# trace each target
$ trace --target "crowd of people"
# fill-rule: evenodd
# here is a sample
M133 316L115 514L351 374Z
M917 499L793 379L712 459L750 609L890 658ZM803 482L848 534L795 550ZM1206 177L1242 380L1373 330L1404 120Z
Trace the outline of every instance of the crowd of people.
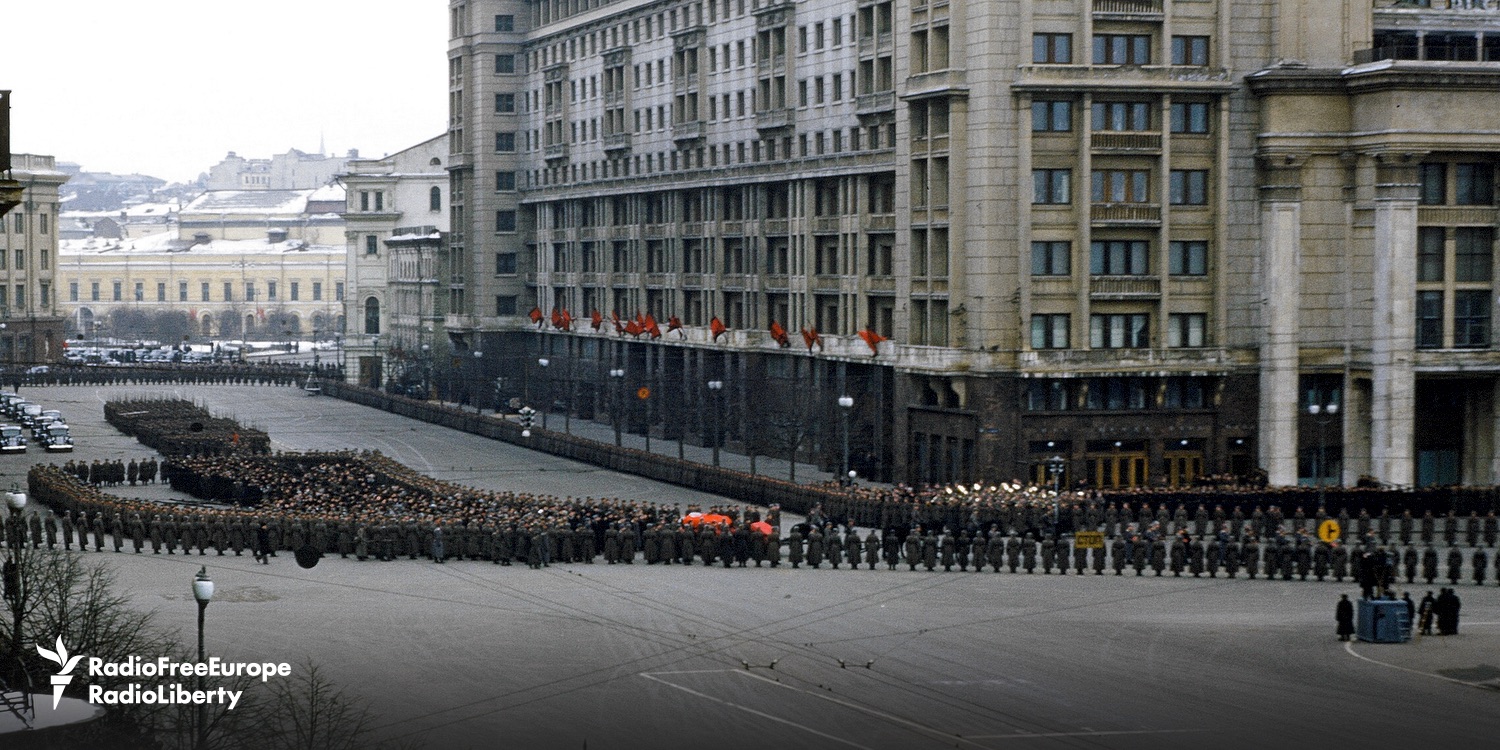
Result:
M829 509L814 505L803 523L783 525L780 509L733 506L702 508L630 500L477 490L432 479L375 452L175 457L161 464L162 477L199 488L233 483L252 490L256 500L246 508L172 505L114 496L83 477L82 464L34 466L30 475L31 492L57 514L30 517L27 537L35 544L124 549L155 553L242 554L262 545L265 558L287 551L370 559L484 560L500 565L548 566L554 563L673 564L869 568L1085 574L1257 577L1357 581L1368 596L1390 588L1397 580L1500 582L1500 554L1490 558L1498 537L1494 516L1361 515L1339 517L1342 538L1325 541L1313 535L1326 516L1295 511L1289 518L1276 506L1226 513L1221 506L1133 508L1086 494L1060 497L1028 486L996 485L983 509L976 503L954 521L913 521L863 531ZM1103 547L1057 531L1064 517L1072 530L1098 530ZM718 516L722 524L698 520Z

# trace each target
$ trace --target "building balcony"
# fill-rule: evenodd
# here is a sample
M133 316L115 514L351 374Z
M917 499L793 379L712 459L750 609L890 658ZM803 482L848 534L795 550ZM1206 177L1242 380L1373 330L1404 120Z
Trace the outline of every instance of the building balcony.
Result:
M632 134L627 132L625 133L611 133L604 136L603 147L606 152L617 151L630 150L632 146Z
M870 293L894 294L895 290L895 278L891 276L867 276L865 279L865 290Z
M544 147L544 157L548 160L556 160L567 159L569 154L569 146L565 143L560 144L551 144Z
M894 111L896 99L894 90L865 94L861 94L856 97L856 116L871 116Z
M624 104L626 97L626 92L623 90L612 90L605 90L603 97L605 104L609 105L618 104Z
M1162 137L1160 133L1150 132L1116 132L1103 131L1092 133L1091 142L1093 150L1097 152L1122 152L1126 153L1143 152L1160 152L1162 145Z
M1418 223L1422 225L1460 225L1495 226L1500 219L1500 210L1490 206L1418 206Z
M760 130L772 130L789 128L793 126L795 119L795 111L790 108L779 108L760 111L756 112L755 118L756 128Z
M861 56L874 54L877 52L891 50L893 47L893 39L891 33L887 32L876 35L861 36L858 41L859 53Z
M1032 64L1019 66L1019 75L1012 87L1019 91L1094 91L1155 89L1172 91L1210 93L1226 93L1235 90L1235 80L1228 69L1191 66L1152 66Z
M647 273L645 276L645 285L649 288L669 288L677 286L677 274L667 273Z
M683 237L695 238L705 236L705 222L699 221L693 221L689 222L684 222L679 226L681 227L680 234Z
M819 216L811 218L812 230L815 234L835 234L841 231L841 219L837 216Z
M768 291L786 291L790 290L790 280L788 275L784 274L768 274L763 277L763 286Z
M763 220L763 234L766 236L784 236L789 234L789 220L783 218L779 219L767 219Z
M703 120L692 120L689 121L674 123L672 127L672 136L675 141L698 140L703 138L705 130Z
M1090 298L1096 300L1134 300L1159 298L1161 293L1161 283L1159 278L1139 276L1092 276L1090 280Z
M1090 222L1098 226L1148 226L1159 225L1161 221L1161 209L1159 204L1139 203L1093 203L1090 210Z
M947 69L908 76L903 98L907 100L948 95L967 95L966 71L962 69Z
M732 236L737 237L744 236L745 232L745 222L742 220L725 220L720 223L720 235L728 237Z
M755 278L752 274L736 273L724 273L720 279L720 286L722 291L733 292L754 291L756 288Z
M1022 351L1016 354L1019 367L1044 373L1071 370L1084 370L1096 372L1161 372L1170 370L1223 371L1235 366L1236 362L1226 351L1216 348L1198 348L1164 349L1141 348L1137 349L1103 349L1087 350L1077 349Z
M663 238L673 235L672 229L675 225L667 224L647 224L643 226L642 236L649 239L656 239Z
M1163 0L1092 0L1092 9L1095 20L1154 21L1164 20Z
M636 227L632 226L613 226L609 228L609 236L613 239L629 239L634 238Z
M872 214L867 216L866 229L867 232L891 232L895 230L896 223L894 213L890 214Z
M707 287L709 278L706 274L695 272L688 272L681 275L681 287L685 289L691 289L695 290L702 289Z
M842 277L835 275L815 275L812 279L811 287L814 292L839 292L842 288Z
M600 287L608 285L609 275L604 273L596 272L587 272L580 275L580 285L587 287Z

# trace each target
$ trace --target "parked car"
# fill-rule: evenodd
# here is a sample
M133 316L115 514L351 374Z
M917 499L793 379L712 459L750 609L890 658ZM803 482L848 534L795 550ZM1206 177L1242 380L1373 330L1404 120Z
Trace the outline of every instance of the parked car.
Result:
M60 422L53 422L47 426L40 440L47 452L71 452L74 448L70 430L67 425Z
M2 424L0 428L0 453L25 453L27 445L27 441L20 426L11 424Z
M43 409L40 404L33 404L28 402L24 404L19 411L19 419L24 427L30 428L34 427L39 420Z

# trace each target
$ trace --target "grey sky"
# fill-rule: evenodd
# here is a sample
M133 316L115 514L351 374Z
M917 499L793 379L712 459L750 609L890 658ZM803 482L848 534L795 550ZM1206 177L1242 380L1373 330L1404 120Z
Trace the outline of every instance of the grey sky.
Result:
M294 148L316 153L322 140L331 154L357 147L365 157L394 152L443 133L446 123L447 3L442 0L259 0L251 4L187 0L6 0L4 58L0 65L0 89L12 89L12 147L17 152L50 154L93 171L148 174L172 181L192 179L232 151L247 157L265 157Z

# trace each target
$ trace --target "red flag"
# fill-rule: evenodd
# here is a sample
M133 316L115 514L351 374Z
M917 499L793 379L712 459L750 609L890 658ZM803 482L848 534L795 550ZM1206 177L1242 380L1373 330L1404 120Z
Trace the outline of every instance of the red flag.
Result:
M727 334L727 329L720 319L715 315L711 320L710 325L710 329L712 336L712 340L715 341L722 335Z
M539 307L533 307L529 314L530 320L535 324L540 325L543 319L543 314Z
M801 329L801 334L810 354L815 345L821 349L823 345L820 334L815 327L811 329L805 328Z
M571 331L572 322L573 322L570 312L565 307L561 314L561 319L562 323L561 328L566 331Z
M596 309L591 312L591 321L592 329L596 331L600 329L603 320L600 312Z
M550 322L556 328L562 328L562 317L558 308L554 307L551 313Z
M859 337L865 341L872 350L872 356L878 355L878 344L889 339L880 335L871 329L867 328L859 332Z
M769 328L769 332L772 338L777 342L780 347L785 348L789 346L789 338L785 329L777 321L772 321Z
M623 329L624 333L633 336L639 336L645 331L638 322L634 320L630 320L625 323Z
M681 332L682 327L682 323L679 317L674 315L669 317L668 322L667 332L679 331L681 337L685 338L685 332Z
M649 334L653 339L660 338L662 334L657 322L652 315L646 315L644 324L642 328L644 332Z

